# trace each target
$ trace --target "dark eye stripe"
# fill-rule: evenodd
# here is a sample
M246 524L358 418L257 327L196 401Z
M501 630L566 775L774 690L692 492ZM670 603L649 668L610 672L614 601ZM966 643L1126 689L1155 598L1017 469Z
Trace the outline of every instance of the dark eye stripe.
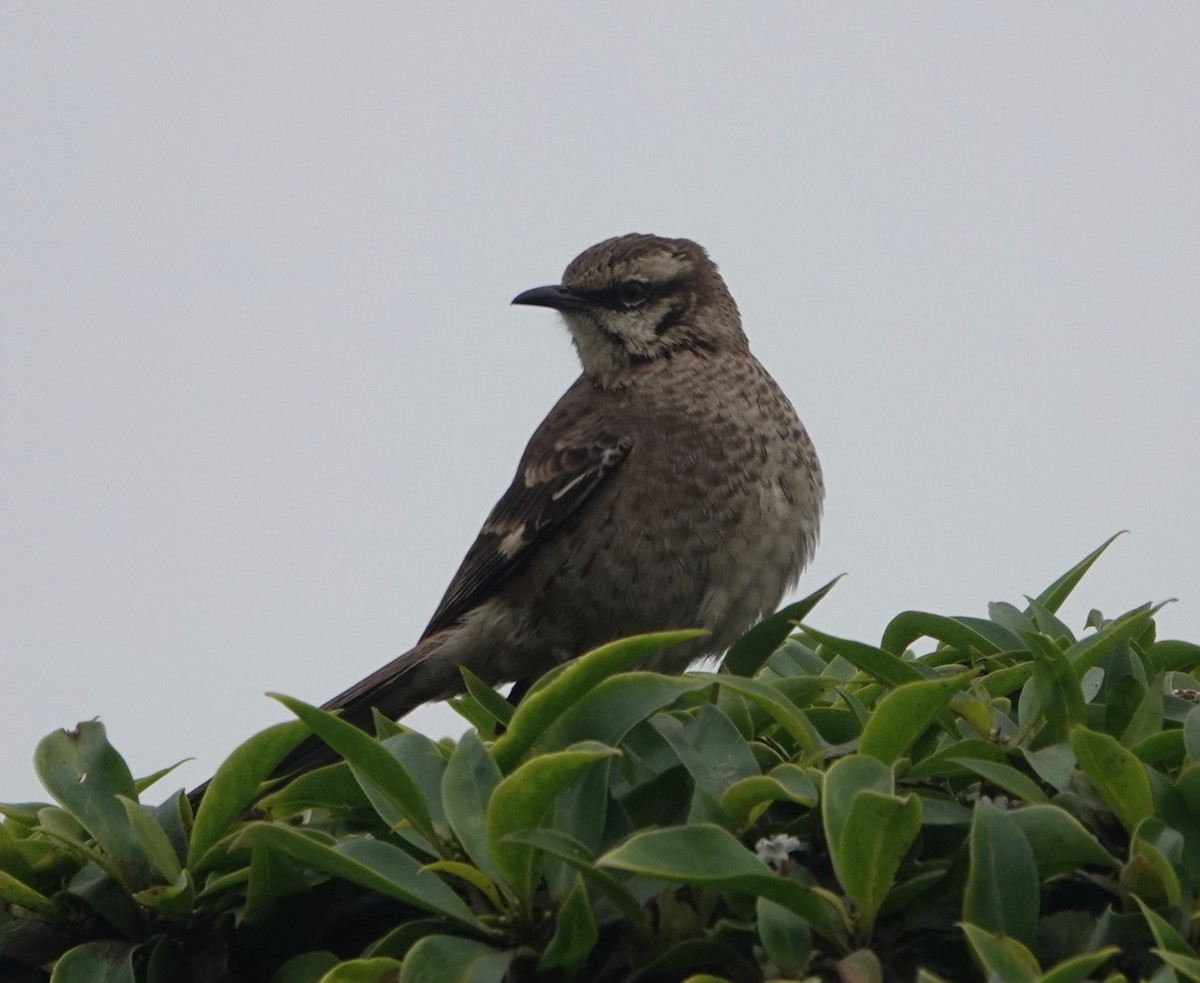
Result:
M657 336L661 336L682 320L683 315L683 311L679 308L672 307L655 327L655 332Z

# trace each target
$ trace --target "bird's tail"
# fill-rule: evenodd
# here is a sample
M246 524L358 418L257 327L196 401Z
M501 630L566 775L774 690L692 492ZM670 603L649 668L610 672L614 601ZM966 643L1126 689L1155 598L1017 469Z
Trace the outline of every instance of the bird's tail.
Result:
M323 705L325 711L340 711L341 718L364 730L370 729L373 707L391 719L398 719L423 703L448 697L462 689L461 678L456 665L451 660L434 658L449 633L444 631L425 638L414 647ZM340 760L338 754L315 735L309 735L290 751L268 776L268 780L294 777ZM187 794L193 808L197 807L209 785L208 780Z

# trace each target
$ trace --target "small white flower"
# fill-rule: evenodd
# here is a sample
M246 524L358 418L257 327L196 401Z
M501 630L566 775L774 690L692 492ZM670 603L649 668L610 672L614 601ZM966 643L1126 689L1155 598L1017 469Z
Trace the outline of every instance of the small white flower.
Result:
M790 863L790 854L802 850L802 844L795 836L787 835L774 835L759 839L755 845L755 852L759 859L777 871Z

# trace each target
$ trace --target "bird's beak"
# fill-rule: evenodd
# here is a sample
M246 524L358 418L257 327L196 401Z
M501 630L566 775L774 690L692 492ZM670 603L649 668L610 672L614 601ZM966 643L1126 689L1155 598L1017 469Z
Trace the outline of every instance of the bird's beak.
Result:
M516 296L511 303L517 305L541 306L561 310L580 309L592 306L588 300L560 285L549 285L533 288L525 291Z

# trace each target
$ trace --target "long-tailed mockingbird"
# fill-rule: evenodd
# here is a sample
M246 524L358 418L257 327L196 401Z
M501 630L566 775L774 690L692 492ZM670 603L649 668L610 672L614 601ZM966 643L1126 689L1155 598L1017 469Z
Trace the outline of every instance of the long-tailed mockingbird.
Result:
M369 727L372 706L393 719L426 702L462 691L460 665L492 684L535 677L553 666L617 637L673 628L704 627L712 634L662 650L649 661L652 668L681 671L698 656L722 651L761 616L775 609L815 550L823 496L822 472L812 444L788 399L749 349L737 308L719 272L702 247L689 240L635 234L609 239L586 250L566 268L561 285L538 287L519 294L512 303L552 308L562 314L584 369L531 437L511 485L489 515L417 645L324 705L360 727ZM335 759L326 746L310 738L283 761L277 774L301 771Z

